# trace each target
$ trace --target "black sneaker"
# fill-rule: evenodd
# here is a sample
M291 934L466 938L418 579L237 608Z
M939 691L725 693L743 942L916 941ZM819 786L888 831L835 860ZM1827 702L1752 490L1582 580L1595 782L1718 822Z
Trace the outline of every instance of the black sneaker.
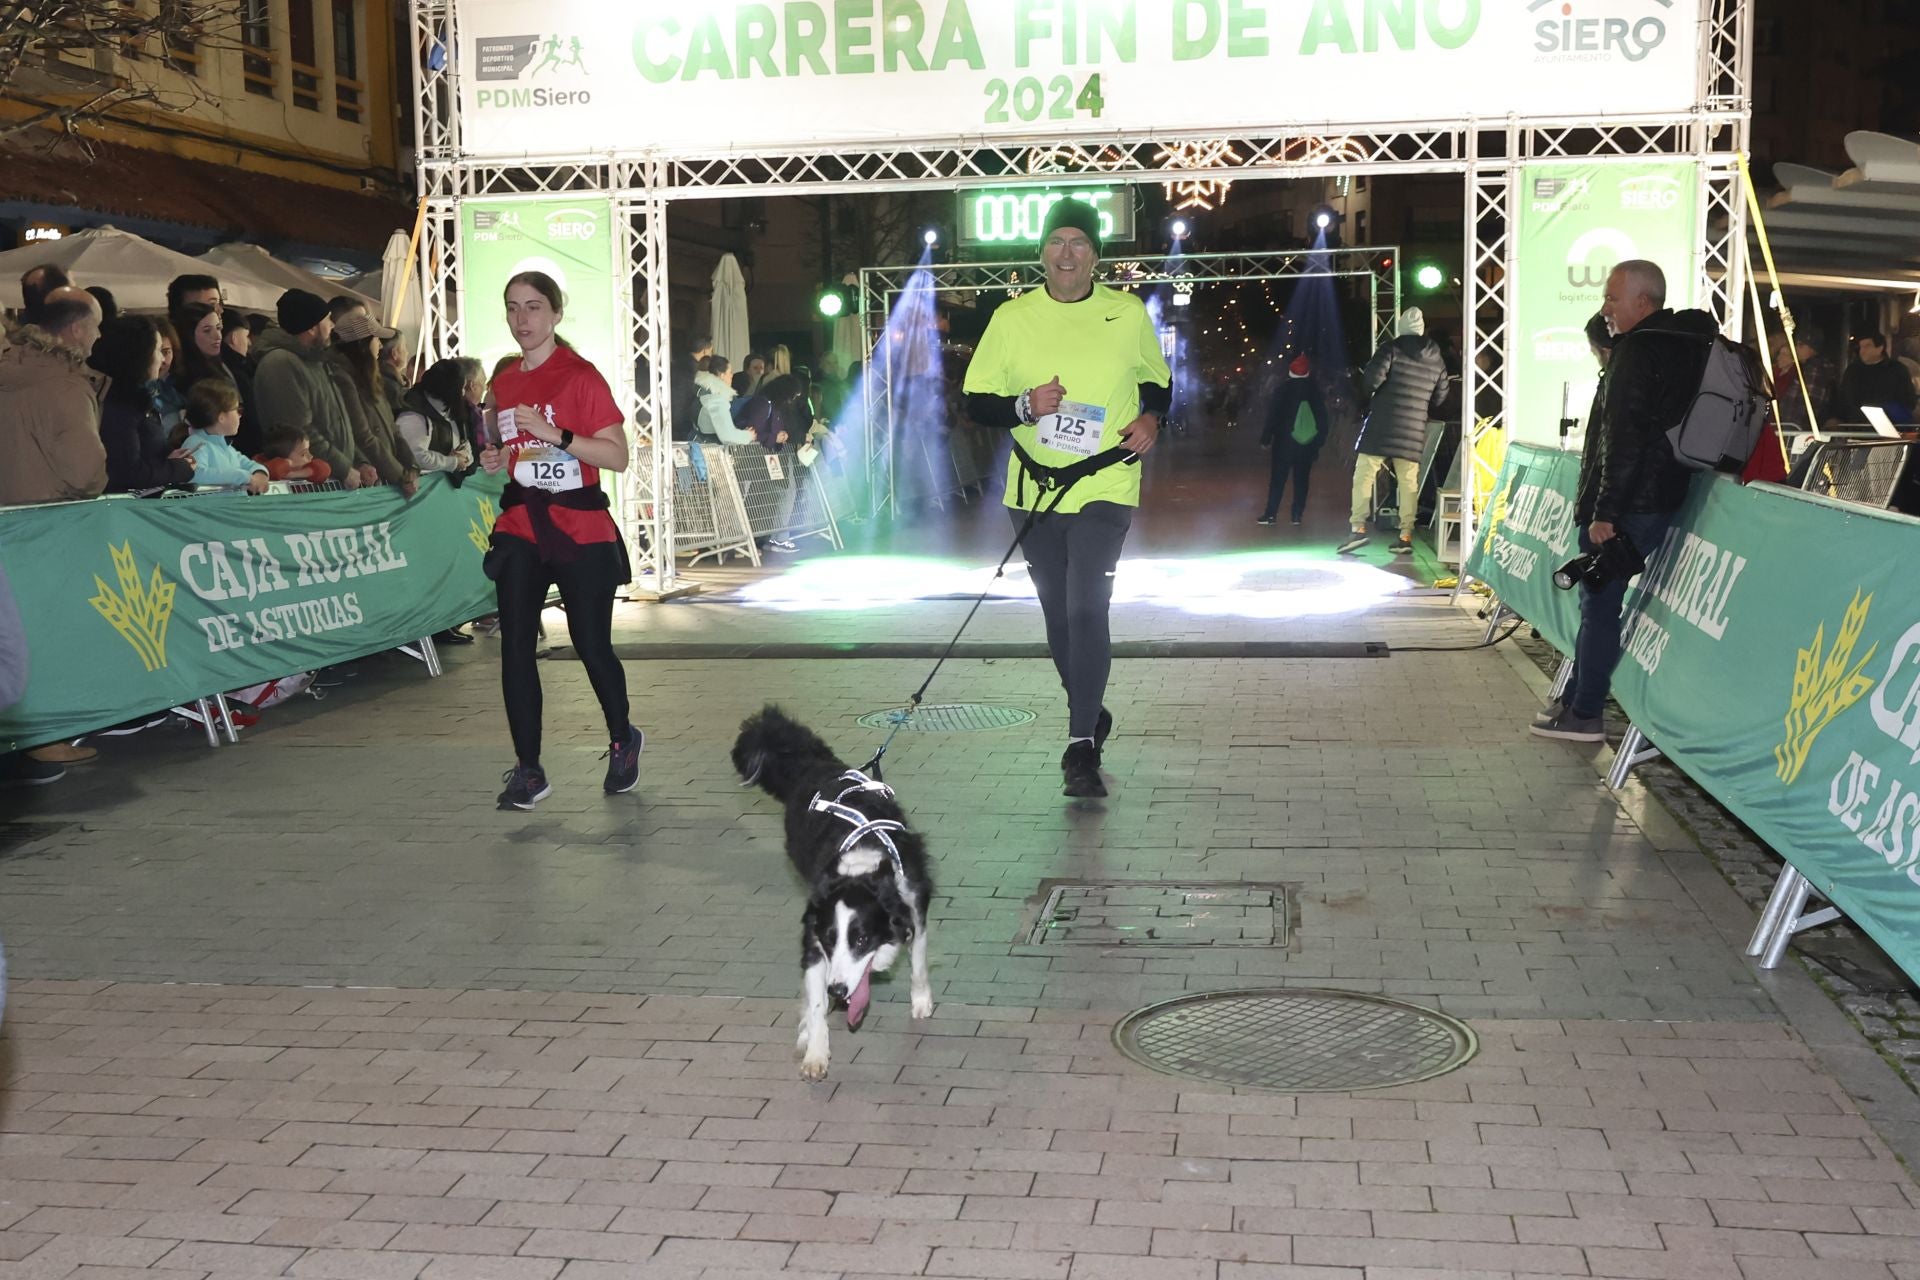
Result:
M537 802L549 796L553 790L539 765L517 765L503 774L504 789L497 798L498 808L506 809L532 810Z
M1336 554L1348 554L1354 552L1367 545L1371 539L1369 533L1363 530L1355 530L1336 549Z
M1395 555L1410 555L1413 551L1413 544L1410 538L1401 538L1395 542L1391 549L1391 553Z
M65 765L55 762L37 760L25 751L0 755L0 786L38 786L51 784L60 781L67 773Z
M1085 741L1077 741L1070 744L1063 755L1061 762L1063 773L1063 793L1069 797L1082 798L1105 797L1108 793L1099 771L1099 752L1093 744Z
M630 792L637 784L639 777L640 758L644 745L644 734L637 727L629 726L625 740L611 745L607 755L610 759L603 785L604 792L610 795Z
M1273 525L1276 521L1275 515L1263 515L1257 518L1256 523L1260 525L1267 526Z
M1114 722L1111 712L1103 706L1097 721L1094 736L1094 746L1097 754L1103 750L1105 741L1110 737Z
M452 627L435 634L433 638L437 645L441 644L459 646L475 644L475 637L457 627Z
M1529 726L1529 732L1536 736L1566 741L1589 743L1600 743L1605 741L1604 720L1600 717L1587 718L1579 716L1568 706L1557 716L1545 722L1536 721Z
M1548 702L1543 710L1535 715L1530 723L1534 726L1547 726L1558 720L1566 710L1566 704L1560 699L1553 699Z

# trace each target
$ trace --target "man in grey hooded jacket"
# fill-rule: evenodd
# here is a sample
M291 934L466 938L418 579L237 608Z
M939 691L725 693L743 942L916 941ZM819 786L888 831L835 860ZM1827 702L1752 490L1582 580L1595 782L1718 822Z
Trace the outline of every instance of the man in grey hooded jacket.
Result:
M1352 535L1337 548L1340 553L1354 552L1369 541L1368 523L1372 514L1375 478L1382 467L1390 466L1397 482L1399 513L1399 537L1392 549L1395 554L1410 554L1417 515L1421 460L1425 449L1428 424L1446 397L1449 379L1440 346L1425 336L1424 315L1418 307L1408 307L1397 319L1394 338L1380 346L1362 372L1362 382L1372 398L1357 445L1350 514Z

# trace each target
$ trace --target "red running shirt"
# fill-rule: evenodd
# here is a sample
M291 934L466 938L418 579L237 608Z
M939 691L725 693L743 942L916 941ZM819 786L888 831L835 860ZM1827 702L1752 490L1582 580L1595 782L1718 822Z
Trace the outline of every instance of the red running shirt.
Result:
M603 376L590 363L568 347L560 347L538 368L527 372L517 360L494 377L491 386L493 404L501 409L531 404L553 425L585 438L622 424L624 418ZM599 487L599 470L560 451L557 446L520 434L516 439L503 440L513 483L555 492ZM609 511L572 509L556 505L549 509L554 527L573 542L584 545L617 541L620 535ZM493 531L534 541L530 515L523 506L504 510Z

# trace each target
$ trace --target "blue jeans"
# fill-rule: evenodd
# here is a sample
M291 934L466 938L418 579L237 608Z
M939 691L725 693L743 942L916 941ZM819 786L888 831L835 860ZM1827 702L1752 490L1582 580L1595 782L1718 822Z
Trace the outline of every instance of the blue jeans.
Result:
M1609 692L1611 675L1620 658L1622 609L1629 582L1613 581L1596 590L1583 583L1578 587L1581 597L1581 623L1575 645L1574 664L1567 705L1575 716L1590 719L1602 717ZM1614 522L1616 529L1628 536L1644 558L1650 560L1657 551L1673 518L1673 512L1625 514ZM1583 524L1578 533L1579 549L1585 554L1596 550Z

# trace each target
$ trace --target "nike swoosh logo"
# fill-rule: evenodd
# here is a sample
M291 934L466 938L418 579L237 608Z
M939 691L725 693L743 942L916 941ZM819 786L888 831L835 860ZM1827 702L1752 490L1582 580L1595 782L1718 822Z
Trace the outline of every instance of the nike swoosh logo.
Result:
M1106 322L1111 323L1116 321L1119 317L1115 316L1109 316L1104 318Z

